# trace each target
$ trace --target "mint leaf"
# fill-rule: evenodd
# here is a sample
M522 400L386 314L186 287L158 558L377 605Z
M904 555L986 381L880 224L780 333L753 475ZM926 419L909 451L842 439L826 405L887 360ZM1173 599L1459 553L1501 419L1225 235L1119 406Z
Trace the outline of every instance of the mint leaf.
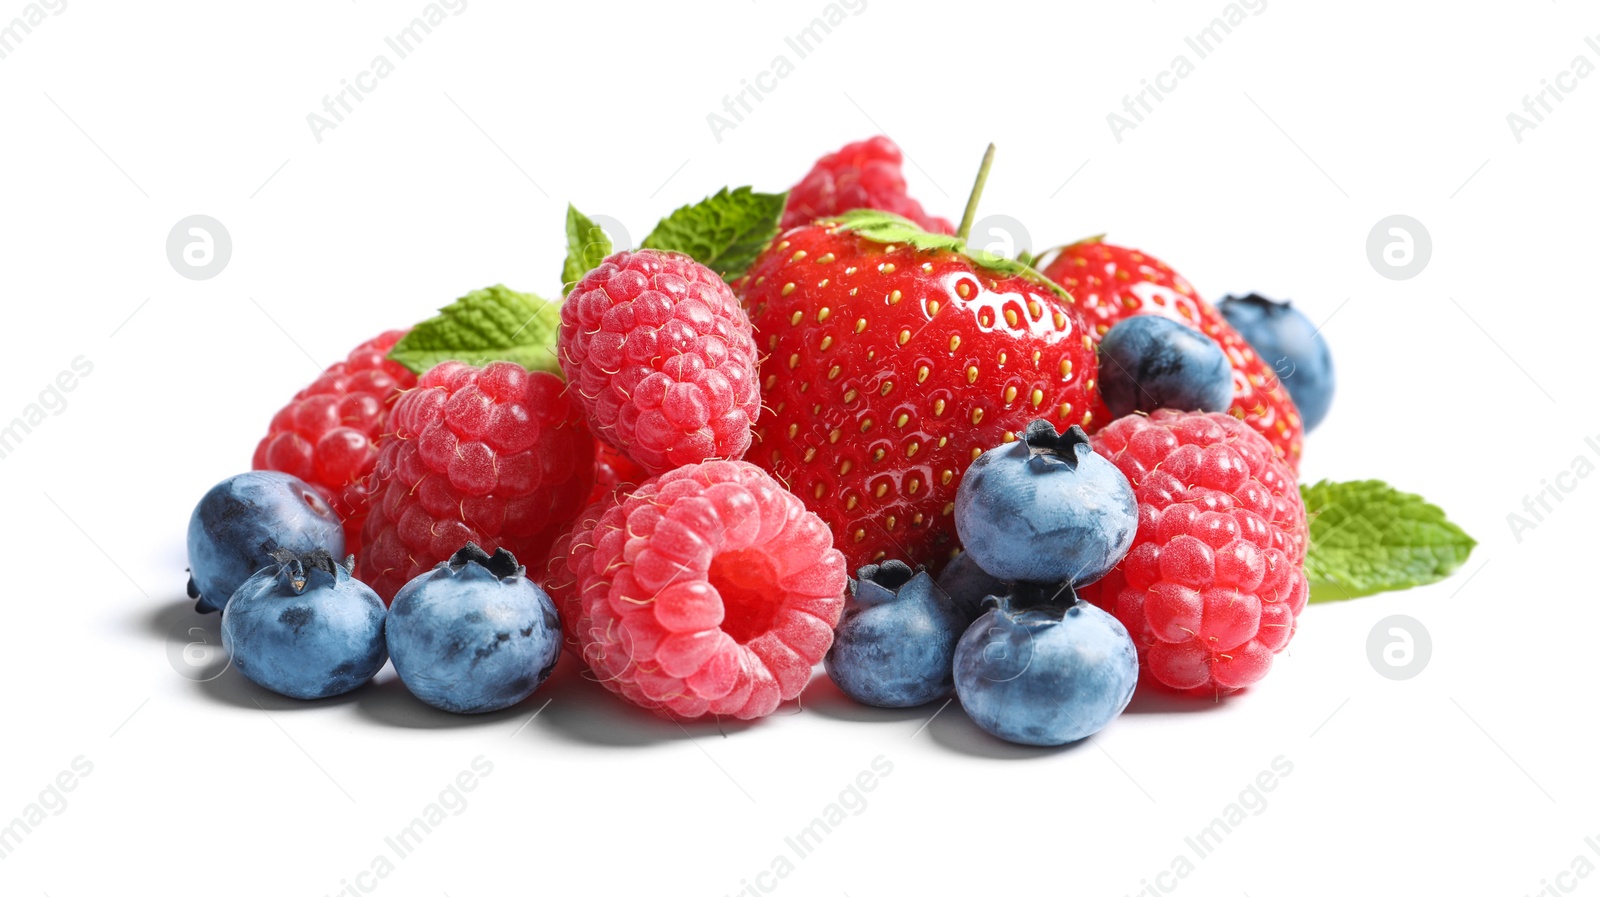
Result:
M642 243L643 247L681 252L720 274L727 281L735 280L744 272L777 233L787 197L786 193L773 194L755 193L749 186L731 190L726 188L696 204L683 206L662 219Z
M561 373L554 347L560 323L560 307L531 294L514 291L500 284L471 292L440 310L440 314L415 326L390 352L388 357L419 374L444 361L456 360L479 366L495 361L512 361L528 369Z
M872 241L888 244L903 243L919 250L942 250L960 253L979 265L1005 276L1020 276L1047 288L1061 297L1070 300L1069 294L1061 287L1024 262L997 255L981 249L970 248L957 236L927 232L907 219L889 212L869 209L856 209L831 218L841 230L852 231Z
M613 250L612 243L602 228L596 225L569 203L566 219L567 254L563 264L562 287L563 296L569 294L575 285L586 273L599 265Z
M1336 483L1327 480L1300 488L1310 523L1310 544L1305 564L1313 602L1341 600L1431 583L1444 578L1464 563L1477 543L1439 509L1415 494L1400 492L1378 480Z

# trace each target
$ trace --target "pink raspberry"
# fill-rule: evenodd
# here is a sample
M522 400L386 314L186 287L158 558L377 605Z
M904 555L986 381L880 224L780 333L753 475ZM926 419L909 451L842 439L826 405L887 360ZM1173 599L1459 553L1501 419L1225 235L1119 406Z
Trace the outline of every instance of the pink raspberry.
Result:
M711 270L680 253L646 249L616 253L582 278L562 305L558 355L564 372L582 399L594 433L652 474L710 459L740 459L751 444L751 425L759 412L758 359L751 323L729 287Z
M358 559L357 575L388 602L408 580L447 559L471 540L488 552L503 547L538 570L560 528L578 513L590 493L594 475L595 447L561 379L547 372L530 372L511 362L494 362L480 370L459 362L445 362L429 370L395 405L391 417L394 435L384 440L373 474L373 500L363 533L365 545Z
M606 512L617 505L625 496L614 488L601 493L597 482L596 489L598 494L560 534L551 547L542 586L556 604L566 642L579 647L578 622L582 616L583 605L579 572L589 568L595 548L594 530ZM623 489L630 492L634 487L624 484Z
M1267 440L1247 424L1226 413L1202 414L1160 410L1147 417L1136 415L1120 418L1090 438L1096 451L1111 459L1133 484L1139 504L1139 524L1133 547L1120 565L1098 582L1079 591L1081 596L1114 614L1131 633L1139 651L1141 673L1171 689L1212 696L1237 690L1260 680L1292 636L1309 594L1303 567L1308 541L1307 520L1294 475Z
M808 224L817 218L836 215L859 208L877 209L901 215L931 232L953 234L955 229L948 220L927 214L920 203L907 195L907 185L902 172L902 155L898 146L882 135L844 147L819 159L811 170L790 192L781 225L782 229Z
M594 488L588 502L592 504L608 496L616 487L626 485L636 485L649 478L648 474L634 462L611 447L602 443L597 443L596 474Z
M386 428L390 410L400 393L416 385L416 374L386 357L389 350L407 333L403 330L391 330L359 345L343 360L332 364L311 384L298 392L272 419L267 435L258 443L251 466L256 470L274 470L297 476L319 491L345 523L347 551L357 552L368 499L361 482L371 473L378 454L375 445Z
M798 696L828 648L842 608L847 578L843 556L834 546L827 526L767 473L743 461L709 461L671 471L647 482L624 498L614 498L591 523L574 529L566 558L551 565L566 580L565 602L582 607L575 625L584 660L603 685L632 703L674 718L693 718L708 713L751 719L770 714L781 702Z

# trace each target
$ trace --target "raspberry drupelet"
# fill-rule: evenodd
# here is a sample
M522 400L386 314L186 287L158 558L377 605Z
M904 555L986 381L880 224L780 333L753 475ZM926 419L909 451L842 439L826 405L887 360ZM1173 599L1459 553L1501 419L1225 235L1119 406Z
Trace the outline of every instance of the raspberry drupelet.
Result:
M407 581L454 555L470 541L489 551L502 547L540 568L558 531L578 513L592 491L596 448L561 378L545 372L530 372L511 362L496 362L480 369L458 362L445 362L429 370L395 405L391 418L394 434L384 440L373 474L373 499L363 532L364 548L358 558L357 575L388 602Z
M386 429L391 408L401 393L417 384L416 375L386 355L407 331L392 329L358 346L344 359L328 367L313 383L298 392L273 418L267 433L256 446L252 467L256 470L274 470L295 476L315 487L345 523L347 551L357 552L368 499L363 482L372 471L378 455L377 442Z
M706 459L740 459L751 443L751 425L759 412L758 359L751 323L731 290L718 274L681 253L645 249L614 254L582 278L562 305L559 350L560 364L589 418L592 431L652 475Z
M1140 517L1133 547L1119 565L1098 582L1080 590L1080 596L1113 613L1126 626L1138 649L1141 674L1169 688L1214 697L1258 682L1269 671L1274 655L1287 646L1310 593L1303 568L1308 542L1307 520L1294 475L1267 440L1246 423L1226 413L1186 413L1166 410L1120 418L1090 438L1095 450L1113 461L1134 486Z
M781 226L783 230L810 223L816 219L863 208L892 212L912 221L925 230L936 233L953 234L956 230L949 220L926 213L920 203L908 195L906 182L902 172L902 152L889 138L879 135L844 147L819 159L809 173L790 190Z
M650 480L626 496L616 494L585 512L561 552L552 552L552 594L573 623L584 661L601 683L630 702L672 718L694 718L708 713L750 719L768 715L783 701L798 696L829 647L843 604L847 578L843 556L835 549L827 526L771 476L745 461L710 461L677 469Z

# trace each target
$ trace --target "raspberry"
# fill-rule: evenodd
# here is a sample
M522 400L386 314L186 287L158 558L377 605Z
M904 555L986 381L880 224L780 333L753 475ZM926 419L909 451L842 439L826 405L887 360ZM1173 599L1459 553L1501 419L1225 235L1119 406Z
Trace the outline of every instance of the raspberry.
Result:
M612 489L601 492L597 482L596 489L597 495L561 533L551 547L542 586L556 604L565 639L571 645L579 645L578 624L583 610L579 585L580 572L592 561L595 544L593 533L601 518L624 497ZM633 486L624 486L630 492Z
M357 552L368 498L360 483L371 473L378 454L375 444L386 428L390 409L400 393L416 385L416 375L386 355L406 331L393 329L353 349L346 358L328 367L313 383L303 389L273 417L267 434L256 446L252 467L256 470L274 470L294 475L317 489L345 523L347 552Z
M1090 438L1096 451L1110 458L1132 483L1139 503L1139 522L1133 548L1118 566L1097 583L1080 590L1080 595L1114 614L1131 633L1139 651L1141 674L1175 690L1208 695L1228 693L1258 681L1269 671L1273 656L1288 644L1309 595L1303 566L1308 540L1306 516L1293 473L1268 442L1247 423L1225 413L1202 414L1160 410L1147 417L1136 415L1120 418Z
M577 527L565 565L582 602L576 626L584 660L604 685L632 703L674 718L693 718L709 713L753 720L799 694L831 644L847 579L843 555L833 547L829 528L772 477L746 461L709 461L665 473L605 507L591 527Z
M604 443L597 443L596 471L594 488L589 499L590 504L601 500L619 485L636 485L648 478L648 474L634 462Z
M452 556L469 541L489 552L501 547L540 568L557 531L577 514L590 492L594 474L595 446L561 380L550 373L530 372L511 362L495 362L480 370L459 362L445 362L431 369L393 406L393 438L384 439L373 474L372 502L363 532L365 547L358 559L357 575L387 601L410 579Z
M582 398L594 435L623 452L651 475L713 458L739 459L751 443L751 425L758 412L757 355L752 327L733 292L716 273L682 254L648 249L614 254L583 277L562 306L559 342L561 367Z
M876 209L899 214L931 232L953 234L955 229L948 220L927 214L919 202L907 195L907 185L902 172L902 155L897 145L882 135L854 143L819 159L809 173L791 189L781 224L782 229L808 224L816 219L862 208Z

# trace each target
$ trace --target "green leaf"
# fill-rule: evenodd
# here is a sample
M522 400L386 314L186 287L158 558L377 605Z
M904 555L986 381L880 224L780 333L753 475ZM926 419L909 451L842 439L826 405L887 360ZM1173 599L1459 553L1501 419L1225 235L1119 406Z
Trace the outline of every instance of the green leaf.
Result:
M731 190L726 188L698 203L681 207L662 220L642 243L643 247L681 252L717 272L727 281L738 279L777 233L787 197L786 193L773 194L755 193L749 186Z
M569 203L566 219L567 254L562 267L563 296L569 294L575 285L586 273L599 265L613 250L612 243L602 228L596 225Z
M528 293L519 293L500 284L471 292L440 310L440 314L416 326L390 350L389 357L419 374L444 361L455 360L481 366L493 361L512 361L528 369L561 373L554 347L560 323L560 306Z
M889 212L869 209L858 209L830 218L838 223L839 229L854 232L872 241L889 244L902 243L919 250L960 252L979 265L1004 276L1020 276L1047 288L1063 298L1071 298L1065 290L1022 261L1006 258L981 249L970 248L959 237L925 231L909 220Z
M1438 508L1415 494L1400 492L1378 480L1336 483L1327 480L1300 488L1310 522L1310 544L1305 564L1313 602L1341 600L1427 584L1445 578L1467 560L1476 542Z

